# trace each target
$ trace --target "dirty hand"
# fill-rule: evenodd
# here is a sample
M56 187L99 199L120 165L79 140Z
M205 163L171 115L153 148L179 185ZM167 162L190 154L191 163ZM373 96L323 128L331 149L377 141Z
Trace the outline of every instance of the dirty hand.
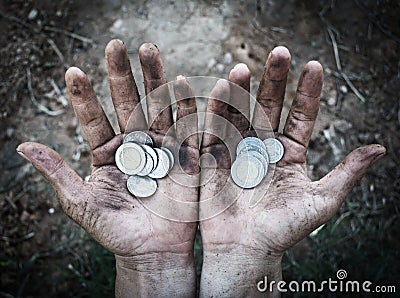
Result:
M385 153L385 148L379 145L372 145L356 149L346 157L344 161L319 181L312 181L307 177L306 164L306 152L318 111L323 79L323 70L318 62L312 61L306 64L300 76L297 91L282 133L277 133L282 109L288 72L290 64L290 54L285 47L277 47L270 54L267 61L264 74L258 90L256 106L251 126L249 120L249 98L229 93L231 88L228 83L218 82L212 93L214 98L221 96L229 97L230 103L244 111L244 115L217 100L209 100L207 110L204 135L201 148L201 154L209 153L215 157L217 170L202 168L202 175L210 181L200 188L200 217L209 218L200 222L204 253L204 260L201 278L200 297L218 296L235 297L266 295L257 291L257 282L263 280L266 275L269 281L281 281L281 260L283 252L305 237L312 231L330 219L340 207L346 195L363 175L371 164ZM242 190L235 185L229 189L223 186L230 181L230 157L227 149L218 138L211 137L217 133L211 115L219 115L230 121L243 136L251 135L254 130L268 130L269 122L275 134L284 146L285 154L277 164L270 185L261 183L255 190L246 189L239 195ZM228 79L248 90L250 85L250 73L246 66L242 64L233 69ZM211 217L211 206L203 205L203 201L215 197L215 203L230 202L235 195L238 199L221 214ZM258 193L263 193L262 198L255 207L249 209L249 198ZM276 292L270 294L275 297Z
M197 226L197 210L188 216L192 217L192 222L180 222L168 220L153 213L129 193L126 186L127 177L116 168L114 157L115 151L122 142L122 134L116 135L95 95L86 75L77 68L70 68L65 75L68 90L75 113L85 133L93 155L91 176L87 183L79 177L55 151L43 145L29 142L20 145L16 150L34 165L50 183L56 191L64 211L102 245L115 254L117 267L116 290L116 297L149 296L194 296L196 283L193 259L193 244ZM136 85L131 70L127 50L124 44L118 40L112 40L106 48L106 56L111 94L121 133L127 129L136 130L147 130L148 126L145 119ZM177 125L174 130L170 100L164 88L153 96L147 98L147 105L150 133L156 146L173 146L181 134L188 134L185 127ZM146 94L167 82L158 49L153 44L145 44L140 47L139 53L144 79ZM186 175L182 172L196 174L198 170L197 116L191 118L196 122L188 126L193 136L187 139L181 148L182 168L174 167L171 171L172 176L184 175L188 179L197 179L195 175ZM158 180L158 191L147 202L151 206L171 196L181 201L190 202L198 202L198 187L188 188L178 184L168 177ZM196 105L194 97L177 102L177 119L192 113L196 116ZM188 82L182 78L174 81L175 95L185 94ZM128 122L131 113L133 118Z

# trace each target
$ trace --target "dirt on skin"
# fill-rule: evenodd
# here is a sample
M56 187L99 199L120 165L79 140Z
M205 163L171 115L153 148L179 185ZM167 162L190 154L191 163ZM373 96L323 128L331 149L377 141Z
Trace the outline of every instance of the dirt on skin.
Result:
M16 154L15 148L23 141L37 141L56 149L83 178L90 173L90 156L87 145L66 96L64 73L67 66L77 66L87 73L113 125L117 128L109 96L104 51L106 43L113 38L120 38L127 44L140 94L144 95L143 80L137 53L139 46L145 42L153 42L160 49L168 81L180 74L187 76L203 75L227 78L230 69L238 62L246 63L252 72L251 92L255 96L268 52L278 45L289 47L292 57L282 118L285 119L296 90L296 86L302 66L309 60L319 60L324 67L325 78L320 111L308 153L308 167L310 178L320 179L352 150L362 145L379 143L387 147L387 155L370 170L349 196L349 202L360 207L355 212L370 211L368 218L379 222L382 218L396 227L380 239L381 250L399 251L398 235L400 179L400 137L398 131L400 127L400 68L399 51L400 43L399 4L395 1L330 1L326 2L298 0L280 1L255 1L232 4L227 1L142 1L135 3L128 1L64 1L5 1L0 4L1 51L0 84L0 163L1 167L0 184L0 294L24 297L43 296L81 296L86 286L81 280L93 278L93 272L85 264L90 262L88 238L82 230L64 215L59 204L47 183L32 167ZM357 97L340 74L334 54L333 36L337 45L341 68L363 97ZM307 256L310 252L310 240L305 240L293 251L294 255ZM199 101L199 110L204 110L206 101ZM51 111L63 111L60 115L50 117ZM399 268L394 268L394 274L399 275ZM348 205L339 214L348 212ZM71 36L72 31L80 36Z

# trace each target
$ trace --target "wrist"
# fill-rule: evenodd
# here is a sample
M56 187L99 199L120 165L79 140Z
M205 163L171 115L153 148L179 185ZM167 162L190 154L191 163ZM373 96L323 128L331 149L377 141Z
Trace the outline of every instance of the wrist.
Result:
M116 260L116 270L115 293L115 297L194 297L196 289L196 277L193 258L193 253L182 254L178 253L162 252L164 253L152 253L128 257L115 256Z
M200 297L255 297L259 296L266 297L279 297L279 293L276 292L276 284L282 280L281 261L283 255L269 255L264 252L237 245L233 247L228 247L208 249L204 248L204 255L203 264L200 287ZM266 286L272 282L272 291Z

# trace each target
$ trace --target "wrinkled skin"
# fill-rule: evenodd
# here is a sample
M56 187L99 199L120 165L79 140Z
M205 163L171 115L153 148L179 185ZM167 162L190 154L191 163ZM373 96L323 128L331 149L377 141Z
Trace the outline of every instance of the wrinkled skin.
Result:
M201 296L207 297L211 295L240 297L257 295L256 284L266 274L269 280L279 281L281 277L280 261L284 252L334 215L341 205L346 195L372 162L385 153L385 149L379 145L372 145L355 150L329 174L320 180L313 182L308 178L306 170L306 152L318 111L323 78L322 66L313 60L305 66L300 78L296 95L282 133L277 133L284 96L288 70L290 65L290 54L285 47L277 47L270 54L267 61L263 78L259 88L252 126L245 118L249 119L249 105L231 92L229 98L232 105L240 107L241 113L229 106L209 100L207 109L210 114L224 115L243 136L254 135L254 130L268 130L267 120L286 149L283 158L278 162L270 186L266 183L256 187L256 191L266 193L254 208L249 208L249 200L254 190L244 190L235 203L221 214L200 222L201 233L204 249L204 260L201 284ZM219 199L227 198L236 192L220 191L228 180L230 174L229 153L217 139L205 137L202 143L201 153L212 153L217 161L218 167L212 179L213 183L206 184L200 191L200 202L217 194ZM229 77L230 81L248 90L250 83L250 71L244 66L233 68ZM232 86L221 84L216 86L213 93L228 94ZM206 130L212 134L213 122L206 119ZM212 175L213 169L204 170L205 176Z
M204 251L204 261L201 283L201 296L255 296L255 283L265 275L274 280L281 280L280 262L283 252L333 216L354 184L365 172L369 165L386 151L381 145L372 145L355 150L335 169L320 181L311 182L306 173L305 155L319 106L319 98L322 86L322 67L316 62L310 62L305 67L301 76L297 94L282 134L275 134L285 147L285 155L277 165L271 184L262 200L252 210L247 205L250 191L246 190L231 207L218 215L200 222ZM17 150L37 168L55 189L65 212L100 243L116 255L117 265L116 296L128 297L134 294L145 296L193 296L196 289L193 261L193 244L197 223L176 222L157 216L126 191L126 177L115 167L114 152L122 142L122 134L115 134L102 109L85 74L75 67L66 72L66 81L72 104L94 154L90 182L83 181L56 152L43 145L29 142L20 145ZM172 175L185 177L193 186L198 183L198 160L197 117L189 117L193 123L176 124L176 130L168 130L174 124L168 96L162 96L165 91L161 88L156 95L147 97L149 132L158 147L163 142L172 148L184 142L179 155L182 168L174 167ZM131 72L126 48L119 40L109 42L106 51L111 94L121 132L148 129L142 109L137 107L140 98ZM156 204L166 196L189 202L203 201L219 192L230 176L230 160L225 147L213 135L215 127L211 118L206 114L205 132L201 146L201 152L213 155L217 162L217 170L202 168L201 177L213 178L201 188L190 188L177 184L170 178L158 179L158 192L148 202ZM277 132L291 57L285 48L277 47L269 56L257 97L260 107L255 109L252 127L263 130L268 128L267 121ZM251 134L249 119L248 98L229 95L229 85L220 80L213 91L213 95L227 96L233 105L239 106L244 115L216 100L209 100L207 112L221 116L232 122L244 137ZM139 51L147 94L167 82L158 50L152 44L144 44ZM174 83L175 97L184 99L177 103L177 119L197 113L194 99L186 80L180 76ZM239 65L230 73L229 80L248 90L250 85L250 73L245 65ZM223 192L218 195L221 200L238 190L232 185L232 192ZM257 189L264 190L268 185L260 184ZM195 210L191 216L194 221L198 216Z
M197 213L192 214L193 222L185 223L168 220L158 216L144 207L139 201L128 192L126 186L127 176L117 169L114 158L115 151L122 142L122 135L115 134L96 97L86 75L77 68L70 68L65 76L70 98L76 115L84 131L93 153L92 171L89 182L83 181L56 152L43 145L29 142L20 145L17 151L34 165L52 185L56 191L64 211L102 245L115 254L121 274L130 269L152 273L166 269L188 271L183 284L170 285L171 295L178 293L194 294L195 288L195 277L193 263L193 244L197 226ZM133 120L129 124L130 130L147 130L147 124L141 107L134 109L140 100L131 70L126 47L121 41L113 40L106 47L106 56L111 94L121 133L127 128L129 116L133 113ZM182 133L188 134L180 127L165 136L173 121L169 97L161 97L163 100L147 99L150 133L157 147L163 142L173 148ZM158 49L153 44L144 44L139 51L145 83L146 94L167 82ZM158 191L148 200L158 202L165 194L170 197L178 195L178 200L198 202L198 191L197 187L187 188L177 184L168 177L158 180ZM192 174L193 180L197 179L199 151L196 130L193 137L187 139L181 148L182 169L175 167L170 172L174 175L183 175L182 171ZM188 98L178 102L178 119L190 113L196 114L195 98ZM182 77L174 81L175 93L187 98L187 81ZM119 282L117 277L116 296L131 296L130 288L123 283ZM147 282L153 287L160 287L147 276L147 281L141 282L140 287ZM197 130L197 118L194 116L195 125L189 126Z

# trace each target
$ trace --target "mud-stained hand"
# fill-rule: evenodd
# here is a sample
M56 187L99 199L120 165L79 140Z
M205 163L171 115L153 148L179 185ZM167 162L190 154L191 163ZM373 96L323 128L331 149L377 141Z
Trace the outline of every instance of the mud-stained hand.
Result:
M70 68L66 73L65 77L72 105L89 143L93 157L91 178L87 183L79 177L55 151L43 145L29 142L20 145L16 150L34 165L50 183L56 191L64 211L102 245L115 254L117 267L116 290L116 297L151 296L173 297L178 296L194 296L196 283L193 261L193 243L197 226L197 210L192 210L192 214L188 215L194 222L179 222L165 219L148 210L140 201L129 193L126 186L127 176L120 172L115 165L114 155L123 138L122 134L115 134L85 74L77 68ZM164 145L174 147L177 140L186 138L181 134L192 135L183 144L179 153L183 168L175 167L171 170L171 174L176 176L185 175L186 179L197 180L198 164L197 115L195 99L190 96L191 91L185 78L179 77L174 83L174 91L177 97L182 96L183 100L177 101L177 121L182 117L193 113L192 123L186 123L193 131L189 132L180 125L174 129L168 89L161 87L154 95L147 98L148 124L145 119L136 85L132 74L127 49L120 40L112 40L107 46L105 51L108 68L108 76L113 103L121 133L127 129L134 130L148 130L156 146ZM143 44L138 51L147 95L167 82L158 49L153 44ZM158 191L146 202L159 202L168 196L184 202L198 202L198 188L181 186L167 177L158 180ZM191 174L187 177L183 172Z
M356 149L347 156L344 161L319 181L312 181L308 178L306 170L306 152L318 111L323 79L322 65L315 61L308 62L304 67L299 80L296 94L282 133L277 133L282 109L290 60L289 51L283 47L277 47L269 54L257 96L257 101L251 126L249 120L249 96L238 97L229 84L221 82L214 87L213 94L225 94L236 109L218 100L209 100L207 109L205 133L200 152L214 155L218 166L216 170L202 168L201 176L210 180L200 190L200 217L210 215L210 206L202 203L210 198L218 198L215 203L230 202L235 195L238 199L222 213L200 222L200 226L204 251L204 259L200 289L200 297L239 297L265 295L257 290L257 282L263 280L266 275L269 281L281 281L281 259L284 252L334 215L353 186L364 174L369 166L385 153L385 148L379 145L372 145ZM228 150L223 144L223 140L213 137L213 114L223 116L233 124L242 136L252 135L256 131L272 130L285 147L285 154L277 164L272 177L266 177L263 183L253 189L243 191L233 183L229 190L225 187L230 180L230 158ZM250 73L246 66L242 64L235 67L230 73L229 81L249 90ZM249 198L263 193L261 200L253 208L249 208ZM268 294L272 296L279 296L274 285L274 292Z

